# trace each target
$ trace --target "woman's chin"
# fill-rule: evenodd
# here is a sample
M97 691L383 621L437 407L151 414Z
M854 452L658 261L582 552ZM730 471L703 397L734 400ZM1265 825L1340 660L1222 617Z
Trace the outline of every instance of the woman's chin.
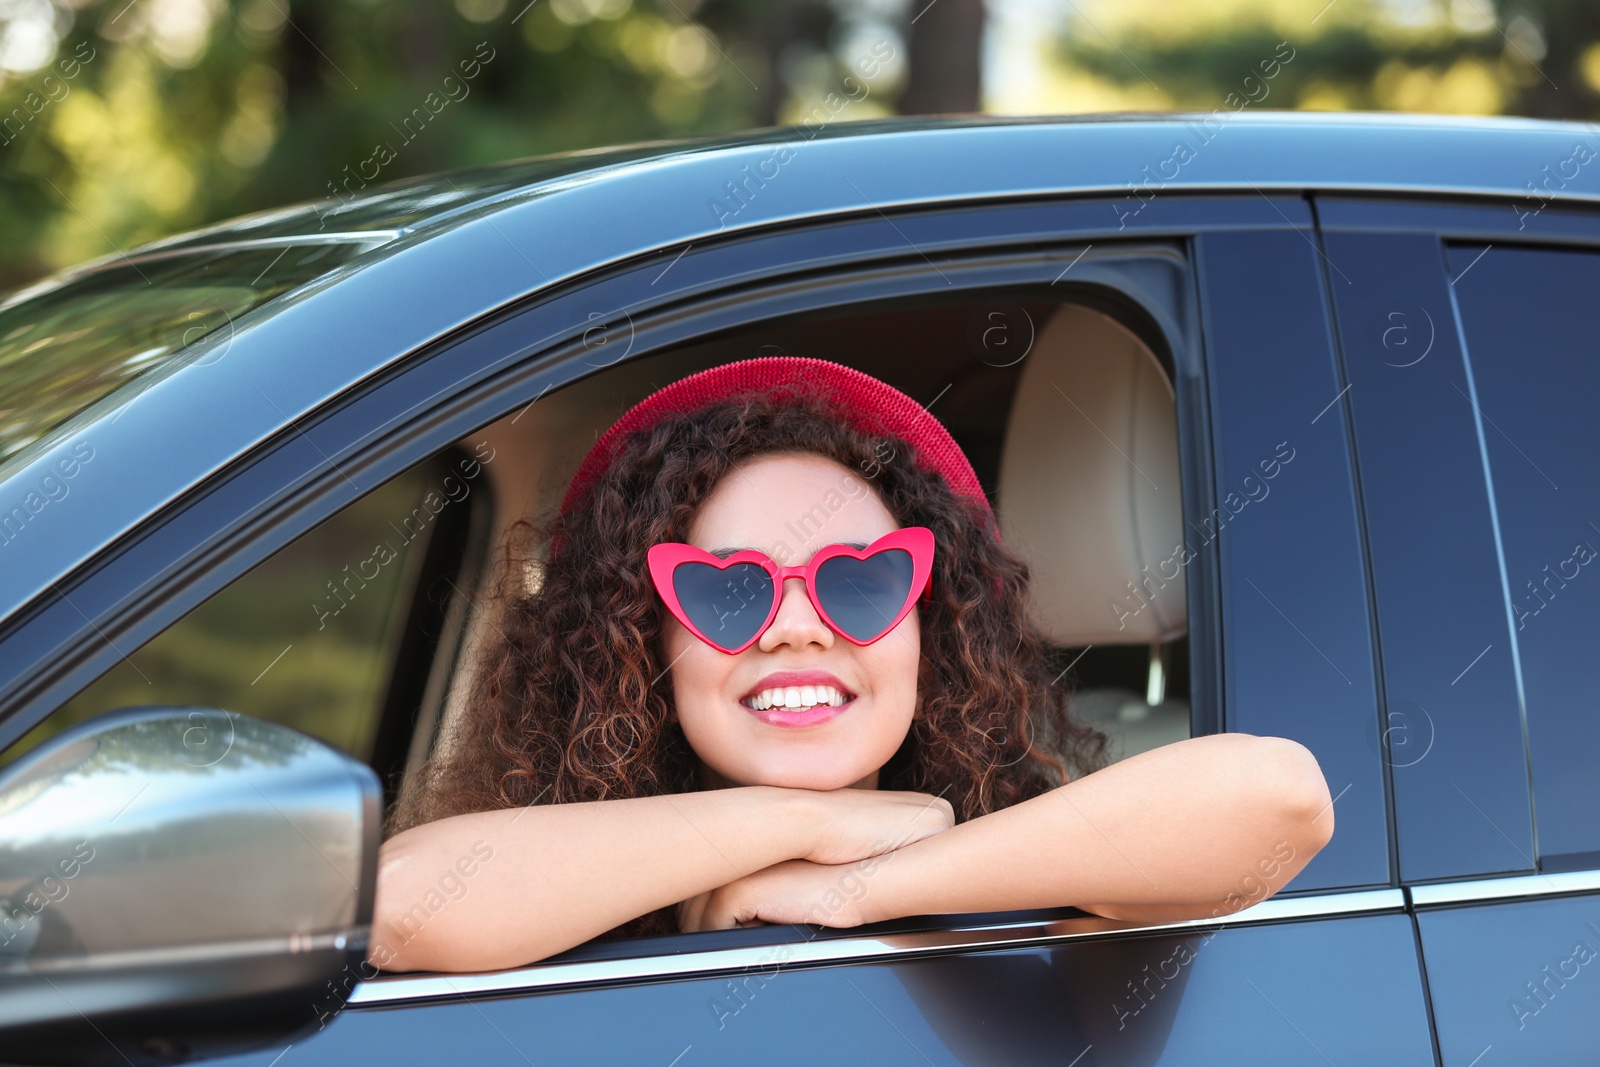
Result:
M816 766L772 768L761 769L753 775L753 784L826 791L849 787L876 788L876 771L857 768L841 771L837 764L830 766Z

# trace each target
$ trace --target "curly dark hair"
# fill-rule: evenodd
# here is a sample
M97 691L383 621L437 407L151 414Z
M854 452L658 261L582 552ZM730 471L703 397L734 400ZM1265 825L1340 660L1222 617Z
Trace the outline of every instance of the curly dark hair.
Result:
M663 541L687 541L693 517L721 480L743 462L767 453L815 453L865 475L901 526L926 525L935 535L933 600L921 609L922 652L929 680L906 740L879 773L880 788L920 791L948 798L959 822L1018 803L1105 765L1106 737L1068 716L1068 693L1052 682L1048 643L1025 613L1030 568L995 536L991 512L953 491L942 475L917 465L912 446L896 436L875 436L853 428L814 396L775 406L764 394L750 393L670 417L634 434L579 505L538 527L520 522L502 556L500 636L486 650L465 715L445 752L431 760L403 793L389 819L388 834L451 815L514 806L640 797L699 789L694 754L673 715L673 686L651 684L667 670L660 648L666 615L647 573L648 546ZM676 932L676 909L669 905L617 927L601 938ZM532 545L556 545L542 566L533 563ZM538 590L527 593L529 564L539 571Z

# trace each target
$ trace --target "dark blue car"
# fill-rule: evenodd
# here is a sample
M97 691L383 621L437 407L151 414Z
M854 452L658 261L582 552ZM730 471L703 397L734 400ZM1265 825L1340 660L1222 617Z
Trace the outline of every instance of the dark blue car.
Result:
M49 279L0 304L0 1061L48 1064L693 1064L1588 1064L1600 1061L1600 341L1600 134L1578 123L1218 111L1096 119L886 121L542 158L347 192L117 253ZM473 597L509 524L553 505L597 431L660 384L718 363L776 352L827 357L865 370L923 402L969 455L1010 539L1028 547L1038 603L1077 713L1108 731L1120 756L1192 735L1236 731L1293 738L1314 751L1334 795L1338 832L1287 890L1226 918L1147 926L1062 910L923 916L849 929L784 926L594 942L525 968L478 974L380 974L366 964L382 814L434 746L446 743L493 615Z

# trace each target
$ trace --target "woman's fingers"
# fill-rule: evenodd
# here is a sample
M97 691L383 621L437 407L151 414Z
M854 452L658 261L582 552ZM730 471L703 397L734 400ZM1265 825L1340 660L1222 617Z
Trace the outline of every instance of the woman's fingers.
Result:
M679 903L677 907L678 927L680 932L690 932L699 930L701 920L709 894L702 893Z
M814 816L818 830L813 848L801 858L824 864L848 863L884 853L950 828L955 822L952 805L941 797L910 791L842 789L815 793L820 808Z

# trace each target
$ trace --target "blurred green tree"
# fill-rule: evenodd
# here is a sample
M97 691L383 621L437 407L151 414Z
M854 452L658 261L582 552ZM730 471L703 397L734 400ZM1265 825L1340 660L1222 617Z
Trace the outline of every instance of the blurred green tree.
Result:
M1227 0L1181 8L1144 0L1096 3L1077 3L1054 53L1063 67L1138 95L1145 106L1209 109L1225 105L1229 92L1259 107L1519 115L1563 119L1588 119L1600 110L1600 7L1584 0L1518 0L1498 5L1492 0L1282 0L1266 4ZM1265 94L1244 82L1272 58L1279 41L1294 49Z
M553 152L798 121L832 93L845 107L826 109L829 121L886 114L904 79L905 52L895 14L851 0L169 0L0 0L0 289L11 289L50 269L119 251L140 242L231 216L413 175ZM869 86L847 80L873 48L892 57Z
M827 123L886 114L976 111L985 22L998 0L0 0L0 291L14 288L47 271L219 219L407 176L544 153L785 123ZM1220 106L1287 43L1294 52L1252 106L1427 111L1585 118L1600 108L1600 5L1573 0L1218 0L1183 7L1155 0L1062 0L1063 31L1041 57L1046 76L1021 103L1030 112Z

